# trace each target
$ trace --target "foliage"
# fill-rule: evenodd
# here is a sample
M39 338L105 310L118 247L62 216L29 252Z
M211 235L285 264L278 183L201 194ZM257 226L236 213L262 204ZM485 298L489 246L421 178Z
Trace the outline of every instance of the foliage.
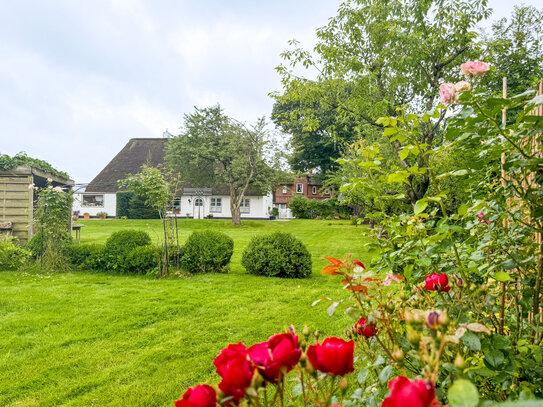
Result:
M64 255L65 243L71 241L71 217L73 198L72 194L65 192L59 187L55 187L49 185L45 188L38 189L38 196L36 214L37 229L41 236L36 242L34 252L40 252L38 258L42 266L52 271L65 271L69 268ZM44 251L39 250L40 242Z
M75 268L81 270L101 270L105 267L104 256L104 244L89 243L87 244L72 244L67 247L66 254L71 265Z
M383 2L375 0L350 0L341 5L336 16L329 19L328 25L317 30L318 41L314 54L298 47L296 42L291 42L292 48L282 54L285 64L277 68L282 77L284 93L275 97L282 103L298 104L300 108L291 112L291 120L301 120L306 128L314 130L321 127L321 110L334 111L338 119L337 124L353 122L360 123L354 128L360 137L372 142L379 140L383 124L377 121L379 117L396 115L396 109L407 105L406 114L430 112L437 106L437 95L441 82L456 74L458 60L476 51L474 26L490 14L486 0L468 1L451 0L415 2L400 0ZM441 142L443 116L438 122L422 122L414 135L422 146ZM413 204L425 194L431 182L426 174L422 173L411 182L402 185ZM427 167L425 154L413 155L409 162L398 156L403 146L401 141L395 140L393 152L405 171ZM316 79L303 78L293 72L300 66L318 71Z
M302 278L310 276L312 267L311 256L304 244L290 233L278 232L266 235L254 237L249 243L242 256L242 264L249 273L254 274L268 276L290 278Z
M292 211L294 217L302 219L315 219L318 215L323 217L330 216L339 215L339 213L348 211L348 209L340 207L336 200L332 199L319 201L314 199L310 199L304 196L293 196L289 202L289 207Z
M139 246L131 250L126 257L127 269L129 273L136 274L146 274L158 268L160 251L154 245L146 245L144 246Z
M421 115L407 114L399 108L397 116L378 119L385 126L384 137L404 143L399 153L404 161L423 153L427 164L423 167L381 171L381 158L366 146L366 154L350 159L350 163L364 169L366 176L345 185L346 189L370 191L372 183L389 185L409 183L423 172L432 182L432 187L414 203L411 213L390 214L382 210L372 214L380 221L380 228L374 232L374 247L380 248L381 258L372 264L378 271L391 273L384 280L355 262L330 259L333 263L322 272L342 275L344 288L353 293L348 301L333 301L328 310L331 315L339 305L346 305L349 315L374 323L381 336L360 345L372 365L377 357L384 359L383 370L406 369L414 375L422 375L443 391L439 398L444 399L447 389L451 405L464 405L459 402L469 391L457 391L456 379L464 378L475 391L468 404L476 406L479 398L500 401L533 395L542 398L543 369L534 369L543 355L540 350L541 333L540 310L543 267L542 249L533 234L543 231L543 178L539 176L543 161L539 150L543 129L543 117L532 115L532 109L543 103L541 96L533 98L530 92L504 99L468 87L451 98L451 119L444 135L447 141L444 145L421 145L416 137L417 129L424 123L435 123L444 115L435 111ZM460 183L466 191L452 199L444 186L455 185L449 180L470 174ZM381 372L369 373L382 399L386 390L382 387ZM396 299L386 294L386 285L401 283L401 293ZM401 195L389 197L379 191L373 196L378 207L387 199L404 199ZM467 159L436 165L447 154ZM518 112L506 126L502 122L502 112ZM476 86L478 79L471 77L470 81ZM436 110L445 111L446 107L441 104Z
M140 173L128 177L121 181L121 185L130 188L128 189L136 194L131 201L140 197L145 200L144 204L153 208L158 213L163 225L164 247L164 253L160 267L163 276L168 274L169 268L169 257L168 250L171 242L177 239L177 234L173 231L177 232L177 220L173 223L167 219L168 206L173 206L174 194L177 188L177 184L159 169L147 165L143 165ZM131 215L133 210L130 210Z
M125 217L128 219L159 219L160 217L159 212L154 208L145 204L145 199L137 195L130 191L118 191L116 195L117 196L116 207L117 218Z
M195 113L184 115L184 130L179 136L169 139L166 148L166 158L171 168L182 175L184 180L194 187L228 186L230 193L230 208L232 215L232 224L241 224L240 207L246 192L249 188L258 190L262 192L268 191L275 183L274 171L267 165L264 159L264 149L267 144L265 137L265 124L264 119L259 120L256 125L250 128L239 122L225 115L220 106L216 105L212 107L201 109L196 108Z
M493 23L491 34L484 38L482 42L484 59L494 67L483 80L483 84L498 94L502 95L502 78L507 77L508 94L513 95L521 93L528 89L535 89L543 75L543 57L541 53L543 25L543 11L531 6L515 6L510 20L503 18Z
M111 271L128 272L129 268L127 263L127 259L130 252L137 247L151 245L151 239L148 233L138 230L119 230L121 231L114 232L107 240L104 251L104 256L105 268Z
M5 237L0 237L0 270L16 270L23 266L31 257L31 252L23 248L21 248L13 238Z
M207 230L192 233L187 240L183 248L183 256L180 260L180 265L182 269L191 273L228 272L230 261L233 253L234 243L232 239L227 235L217 231Z
M287 159L292 170L304 173L316 169L323 175L338 168L338 164L333 161L341 156L343 146L354 141L360 135L355 130L355 122L343 120L336 111L326 108L316 103L310 108L318 118L319 126L315 128L307 128L302 117L298 117L296 112L305 108L302 102L293 102L286 99L276 101L273 107L272 118L275 124L285 133L290 135L290 142L293 152Z
M25 152L20 152L12 157L6 154L0 154L0 170L7 170L12 169L18 166L23 166L27 165L36 168L45 172L65 179L69 179L69 175L65 172L59 171L54 168L48 163L45 161L27 156Z
M130 218L129 211L129 205L131 200L135 193L128 191L118 191L116 194L116 214L119 219L123 217ZM158 217L158 212L157 215Z
M271 217L272 216L277 217L279 214L279 209L277 207L273 207L272 209L271 207L270 213L269 211Z

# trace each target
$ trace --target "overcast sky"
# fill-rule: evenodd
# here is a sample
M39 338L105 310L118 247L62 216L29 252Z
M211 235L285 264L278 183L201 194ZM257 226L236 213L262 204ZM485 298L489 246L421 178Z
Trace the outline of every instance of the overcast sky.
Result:
M77 183L90 181L132 137L161 137L165 128L177 135L184 113L192 112L194 106L203 107L220 103L228 115L250 123L264 115L269 117L273 103L267 93L281 89L279 77L274 69L281 61L279 54L288 47L287 41L296 37L306 47L313 46L315 29L326 24L328 18L336 13L340 0L106 0L0 0L0 153L12 155L20 151L49 162L58 169L67 171ZM520 1L490 0L496 18L510 15L515 4L529 4L538 6L539 0Z

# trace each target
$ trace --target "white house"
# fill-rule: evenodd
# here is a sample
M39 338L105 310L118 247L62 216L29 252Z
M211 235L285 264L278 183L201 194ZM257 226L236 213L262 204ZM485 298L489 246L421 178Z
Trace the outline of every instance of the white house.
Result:
M106 212L108 217L117 217L116 209L117 197L116 192L123 190L119 186L119 180L125 179L128 174L137 174L144 163L155 167L164 163L164 149L167 138L133 138L126 145L94 179L89 183L84 192L74 194L74 211L79 211L80 215L87 213L92 217L96 217L99 212ZM199 219L210 218L231 218L230 203L230 198L227 187L199 188L183 187L173 207L180 217L191 217ZM273 206L273 197L271 192L265 195L253 190L248 190L241 207L241 219L268 219L270 210Z

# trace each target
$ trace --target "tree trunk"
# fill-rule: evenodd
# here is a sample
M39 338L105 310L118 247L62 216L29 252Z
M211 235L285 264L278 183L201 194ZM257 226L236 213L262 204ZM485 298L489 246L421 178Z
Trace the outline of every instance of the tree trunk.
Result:
M239 200L235 199L232 199L231 197L231 203L230 207L232 216L232 225L241 225L240 201L238 202L234 202Z

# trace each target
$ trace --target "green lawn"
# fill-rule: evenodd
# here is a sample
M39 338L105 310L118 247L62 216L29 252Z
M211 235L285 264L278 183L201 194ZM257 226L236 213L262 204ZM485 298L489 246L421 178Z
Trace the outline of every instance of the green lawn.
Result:
M349 252L362 259L368 258L363 249L363 227L354 227L347 222L307 221L298 220L289 222L246 221L242 227L233 227L225 220L185 220L180 223L180 235L184 241L191 231L211 227L228 233L235 241L231 273L156 280L145 277L123 276L81 272L49 275L15 272L0 272L0 406L171 406L187 387L203 381L217 382L212 362L220 350L229 343L240 341L250 344L261 341L292 323L300 329L306 324L326 335L340 335L351 322L341 313L331 318L326 315L325 306L310 307L313 300L324 296L339 298L344 297L338 277L321 276L320 268L327 263L321 256L328 255L342 257ZM252 236L278 230L292 232L306 244L313 257L313 277L303 280L287 280L246 275L240 263L241 252ZM109 234L122 228L143 228L158 241L160 228L159 221L83 220L82 242L104 242Z

